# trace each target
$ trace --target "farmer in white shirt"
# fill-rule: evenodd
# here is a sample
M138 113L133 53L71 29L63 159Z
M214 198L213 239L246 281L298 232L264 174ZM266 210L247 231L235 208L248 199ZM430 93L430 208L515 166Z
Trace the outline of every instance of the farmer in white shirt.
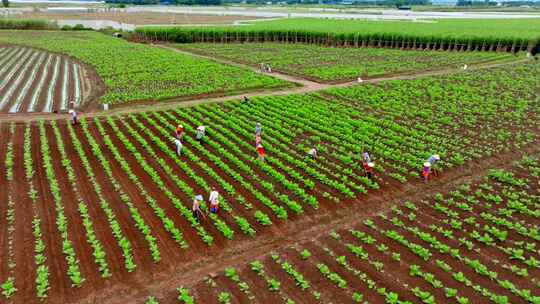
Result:
M219 194L215 187L213 187L209 197L210 207L210 212L213 213L217 213L219 208Z
M308 157L312 159L315 159L317 156L317 152L315 148L311 148L308 152Z
M72 120L72 124L74 125L78 124L78 116L77 112L73 109L71 109L67 112L71 115Z
M181 155L181 151L183 146L181 140L177 138L174 138L174 140L176 148L176 152L179 157Z
M201 126L197 127L196 139L200 142L202 142L203 138L205 135L205 126Z
M437 154L433 154L435 155L431 155L428 159L428 163L430 163L430 166L433 173L436 177L438 174L435 166L438 161L440 160L440 156Z

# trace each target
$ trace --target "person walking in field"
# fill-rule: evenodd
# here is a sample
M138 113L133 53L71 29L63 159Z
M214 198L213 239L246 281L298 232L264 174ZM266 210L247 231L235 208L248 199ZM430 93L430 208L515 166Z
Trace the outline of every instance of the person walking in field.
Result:
M265 155L265 151L262 145L262 144L259 143L256 148L258 155L258 159L264 161Z
M175 131L176 137L176 138L180 140L182 139L184 134L184 130L183 126L179 124L176 129Z
M200 142L202 142L205 135L205 126L198 126L196 132L196 140Z
M181 151L183 147L181 140L177 138L174 138L174 140L176 148L176 152L178 156L181 156Z
M259 135L259 137L262 133L262 125L258 122L257 121L255 128L255 135Z
M312 159L318 158L317 157L317 150L314 148L312 148L308 151L307 156L308 157Z
M219 207L219 194L215 187L213 187L209 197L210 207L210 212L216 214L217 214Z
M422 172L422 179L425 181L423 182L427 182L429 178L430 172L431 163L429 162L425 162L424 165Z
M433 173L436 177L438 174L436 166L435 166L438 161L440 160L440 156L438 154L434 154L429 157L427 162L431 163L430 164L430 168L433 172Z
M200 203L204 200L202 195L196 195L193 202L192 209L192 214L199 223L202 215L204 218L204 214L201 210L200 207Z
M374 172L374 168L375 164L372 162L364 162L363 165L365 173L366 176L371 180L373 178Z
M79 124L78 123L78 116L77 112L73 109L71 109L67 112L71 115L72 120L72 124L75 125Z

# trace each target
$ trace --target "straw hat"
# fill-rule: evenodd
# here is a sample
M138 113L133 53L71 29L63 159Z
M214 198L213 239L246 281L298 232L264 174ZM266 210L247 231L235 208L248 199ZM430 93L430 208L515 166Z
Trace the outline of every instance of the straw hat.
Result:
M440 160L440 156L437 154L435 154L434 157L436 160Z
M427 162L425 162L424 165L426 167L430 167L431 165L431 163Z
M369 162L368 165L368 166L372 168L376 165L372 162Z
M257 146L257 148L262 148L262 144L259 143Z
M182 128L183 130L183 126L180 124L176 127L178 128Z
M196 195L195 198L196 200L203 201L204 200L202 195Z
M69 112L67 113L71 114L75 111L72 109L71 109L67 111Z

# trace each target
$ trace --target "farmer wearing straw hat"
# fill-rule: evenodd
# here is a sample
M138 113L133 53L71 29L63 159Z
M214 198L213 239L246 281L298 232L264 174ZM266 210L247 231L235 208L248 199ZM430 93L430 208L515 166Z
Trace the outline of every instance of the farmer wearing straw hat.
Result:
M70 109L68 112L71 116L72 120L72 124L74 125L78 124L78 120L77 113L74 109Z
M363 164L366 176L370 179L372 179L373 178L374 168L375 165L374 162L364 162Z
M430 162L425 162L424 165L422 172L422 177L425 182L427 182L429 177L431 164Z
M203 139L205 135L205 126L201 126L197 127L196 139L200 142L202 142Z
M176 129L175 131L176 137L177 139L181 140L184 134L184 129L182 125L180 124L179 124Z
M262 144L259 143L256 148L257 149L258 157L259 159L264 161L265 155L265 151L262 145Z
M432 170L434 175L437 175L437 171L435 166L438 161L440 160L440 156L438 154L434 154L429 157L427 162L431 163L430 164L431 170Z
M212 187L212 190L209 197L210 207L210 212L213 213L217 213L219 208L219 194L215 187Z
M200 207L200 203L204 200L202 195L196 195L193 202L192 211L193 216L197 219L198 223L200 220L201 216L205 216L203 212L201 211Z
M176 152L179 157L181 155L181 151L183 146L181 140L177 138L172 139L174 140L176 148Z

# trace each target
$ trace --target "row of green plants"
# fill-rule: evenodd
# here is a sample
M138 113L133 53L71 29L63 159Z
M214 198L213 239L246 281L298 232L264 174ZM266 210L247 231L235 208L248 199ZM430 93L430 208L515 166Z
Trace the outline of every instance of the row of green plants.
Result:
M257 22L249 25L220 27L141 27L134 30L141 38L151 40L172 41L182 43L205 42L218 42L222 43L237 42L270 42L318 44L327 46L413 48L418 49L504 51L531 50L537 46L540 36L532 29L539 23L534 19L512 20L440 20L431 23L400 21L392 21L378 22L374 21L303 18L293 18L262 22Z
M7 195L7 202L6 200L7 209L5 214L5 218L7 223L8 241L7 257L5 261L6 264L1 267L7 266L8 274L7 279L1 278L0 284L1 294L7 299L13 296L18 290L15 285L15 270L16 264L14 246L14 238L15 228L14 224L15 220L15 202L12 194L10 191ZM5 173L5 177L7 189L11 189L14 179L14 143L13 143L15 131L15 124L13 123L9 125L9 130L7 133L9 140L7 144L4 161Z

